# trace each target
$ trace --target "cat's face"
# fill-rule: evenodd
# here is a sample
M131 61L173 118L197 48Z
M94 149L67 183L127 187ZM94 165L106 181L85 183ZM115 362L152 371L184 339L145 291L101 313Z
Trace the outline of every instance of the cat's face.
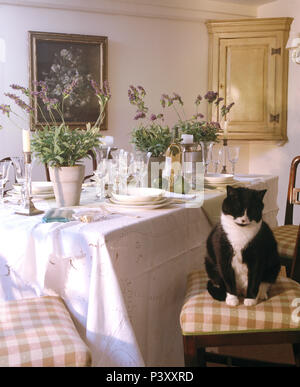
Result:
M235 188L227 185L227 197L223 200L222 210L225 215L233 216L233 221L238 225L242 227L248 226L254 222L257 223L262 219L262 211L264 206L263 202L263 198L266 192L266 190L259 191L241 187Z

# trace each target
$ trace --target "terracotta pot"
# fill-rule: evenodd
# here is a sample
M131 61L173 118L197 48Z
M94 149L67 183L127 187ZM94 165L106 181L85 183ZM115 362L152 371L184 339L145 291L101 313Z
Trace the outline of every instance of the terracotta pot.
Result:
M75 206L79 205L82 185L85 174L85 165L77 165L70 167L49 167L50 178L53 184L57 207Z

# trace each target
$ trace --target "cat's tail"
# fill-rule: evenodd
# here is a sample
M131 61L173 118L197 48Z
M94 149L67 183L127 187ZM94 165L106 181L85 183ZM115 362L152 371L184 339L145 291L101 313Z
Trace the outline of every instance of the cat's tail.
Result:
M226 291L225 286L215 286L211 280L209 280L207 284L207 289L210 295L215 299L219 301L225 301L226 297Z

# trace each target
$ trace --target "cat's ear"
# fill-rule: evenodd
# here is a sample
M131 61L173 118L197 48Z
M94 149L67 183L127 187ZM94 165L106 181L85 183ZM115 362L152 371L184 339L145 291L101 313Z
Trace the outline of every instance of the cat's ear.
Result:
M261 190L257 191L257 195L261 201L262 201L267 191L267 189L263 189L265 190Z
M227 196L232 196L236 194L236 192L235 188L229 185L226 186L227 192Z

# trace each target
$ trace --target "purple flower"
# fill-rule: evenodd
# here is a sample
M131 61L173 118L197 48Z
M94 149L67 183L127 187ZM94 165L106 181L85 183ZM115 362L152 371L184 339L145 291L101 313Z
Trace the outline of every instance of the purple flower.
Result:
M109 83L106 79L103 83L104 93L105 96L110 98L111 97L111 93Z
M218 93L217 92L209 91L208 91L204 97L208 102L209 103L213 103L217 98L218 97Z
M134 118L134 120L142 119L146 117L145 113L143 112L138 112Z
M22 86L20 86L16 84L13 84L9 86L14 90L20 90L21 92L25 94L28 93L28 89L27 89Z
M92 79L90 82L92 87L93 87L94 90L96 95L97 95L101 94L101 90L96 82Z
M172 98L168 95L167 94L163 94L160 101L161 101L161 104L164 109L166 105L166 101L167 102L169 107L170 106L173 104L173 98Z
M153 121L157 120L157 116L155 114L151 114L150 119L152 121Z
M197 106L201 103L202 99L202 96L200 95L198 95L196 99L195 103Z
M216 100L215 104L217 107L220 103L220 102L224 100L224 98L220 97Z
M183 103L182 99L180 95L174 92L173 95L175 96L171 99L174 101L178 101L179 103L179 104L183 105Z
M14 102L19 106L19 107L28 113L29 113L33 112L33 108L28 105L22 100L17 96L15 94L9 93L5 93L4 95L15 101Z
M200 113L198 113L192 117L194 120L199 119L197 118L202 119L204 118L204 115Z
M233 106L234 104L234 102L230 103L228 106L224 105L221 109L221 115L224 116L229 113L229 112Z
M6 114L9 118L9 115L11 111L11 109L10 105L2 104L0 106L0 112L1 110L2 114Z
M78 81L78 78L76 78L70 83L72 84L67 85L63 91L62 94L65 96L67 96L71 94L74 88L75 88Z

